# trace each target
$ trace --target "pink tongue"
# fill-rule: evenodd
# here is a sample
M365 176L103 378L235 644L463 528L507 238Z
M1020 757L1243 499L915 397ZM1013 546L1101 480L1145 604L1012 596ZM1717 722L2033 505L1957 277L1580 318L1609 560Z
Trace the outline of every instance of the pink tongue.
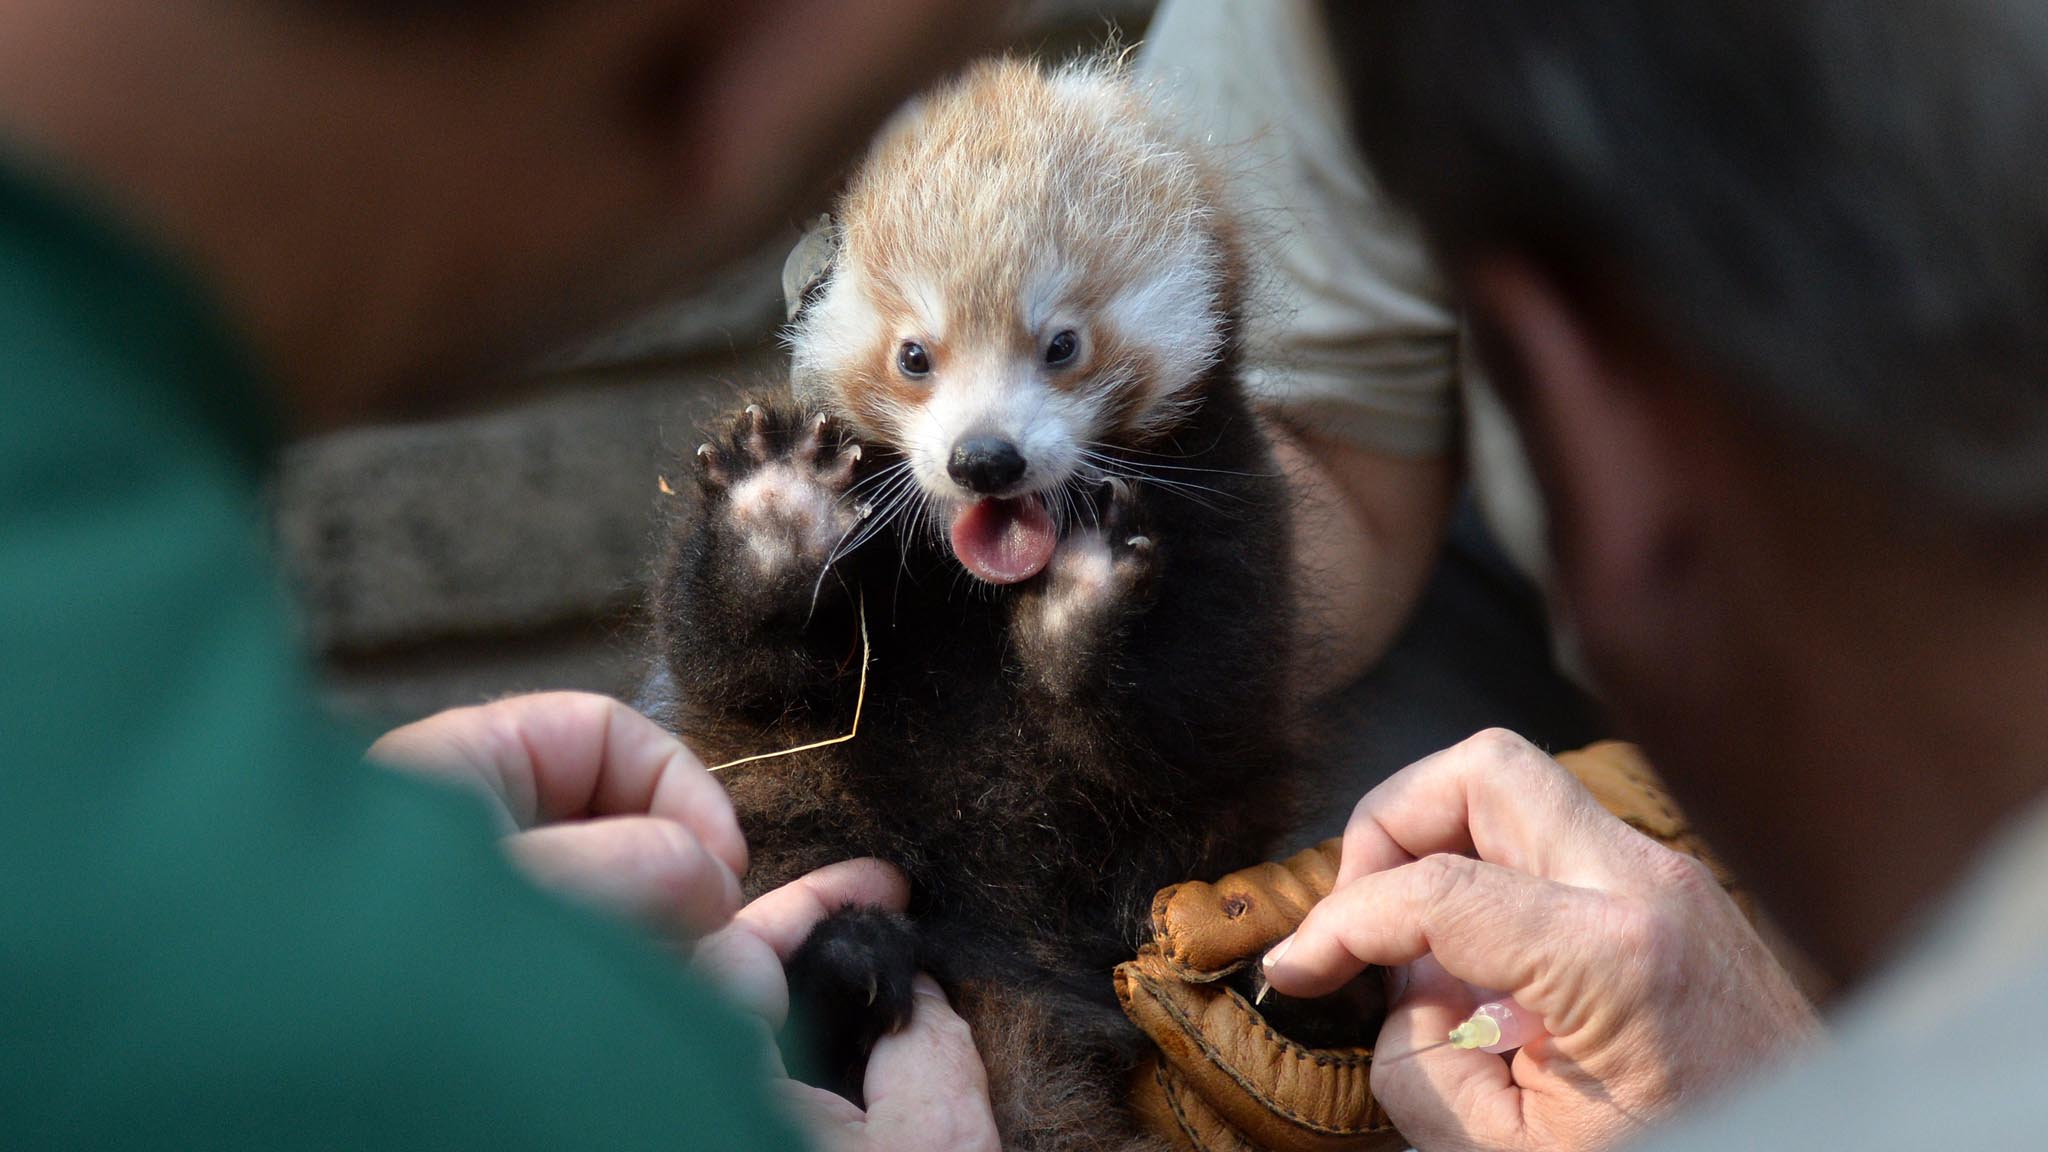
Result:
M982 499L966 506L954 517L949 538L957 558L972 574L992 584L1015 584L1036 575L1050 560L1056 545L1056 529L1049 514L1038 498L1028 496L1016 499Z

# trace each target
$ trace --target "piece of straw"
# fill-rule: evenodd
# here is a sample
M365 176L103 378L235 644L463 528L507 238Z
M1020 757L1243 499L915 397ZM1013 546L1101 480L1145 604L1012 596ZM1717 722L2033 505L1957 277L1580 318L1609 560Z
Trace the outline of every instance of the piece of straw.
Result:
M708 772L715 773L744 764L778 758L851 741L858 735L868 681L871 652L863 595L859 604L859 614L862 648L862 663L857 692L856 707L850 731L843 735L787 749L740 758L709 768Z

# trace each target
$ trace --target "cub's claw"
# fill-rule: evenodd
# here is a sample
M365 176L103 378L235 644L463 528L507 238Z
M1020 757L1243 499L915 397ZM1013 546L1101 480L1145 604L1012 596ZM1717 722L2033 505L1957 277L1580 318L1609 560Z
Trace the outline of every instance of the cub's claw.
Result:
M708 509L733 532L757 575L768 577L801 570L815 576L818 567L862 517L862 510L846 498L863 455L860 447L831 416L777 404L751 403L731 418L726 432L700 447L696 455Z
M1151 537L1144 535L1133 535L1126 538L1120 548L1113 548L1114 564L1133 582L1140 580L1154 568L1156 547Z
M819 482L838 490L843 490L851 483L856 466L862 458L862 449L858 444L848 442L831 416L820 412L811 421L807 431L792 453L792 457L812 463L817 470Z
M761 404L749 404L733 418L729 434L701 444L694 454L707 479L719 487L727 487L741 474L754 471L779 459L814 471L818 482L834 490L847 488L864 453L831 415L817 412L805 422L774 414Z
M806 1080L857 1102L861 1101L862 1073L875 1040L906 1025L912 1013L912 981L918 969L919 942L915 927L903 916L877 908L848 907L828 916L806 937L788 963L790 1014L784 1037L786 1049L812 1057L812 1067L798 1071Z
M1102 590L1112 598L1127 596L1135 592L1148 580L1156 565L1157 550L1153 537L1143 530L1139 493L1125 480L1109 477L1105 482L1105 498L1100 514L1100 532L1107 552L1111 576L1106 580L1099 580Z
M766 461L770 454L766 433L767 420L765 410L758 404L748 404L741 414L740 423L747 449L756 461Z
M714 444L707 442L700 445L695 454L701 478L708 488L721 489L728 487L731 481L730 472L720 463L719 454Z

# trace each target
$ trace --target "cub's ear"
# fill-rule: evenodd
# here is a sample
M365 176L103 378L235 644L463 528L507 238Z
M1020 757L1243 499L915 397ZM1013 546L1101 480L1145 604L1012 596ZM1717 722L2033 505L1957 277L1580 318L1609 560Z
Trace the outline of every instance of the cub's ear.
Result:
M839 249L839 234L836 220L830 214L822 214L812 219L784 262L781 280L787 321L793 323L821 291L833 268Z

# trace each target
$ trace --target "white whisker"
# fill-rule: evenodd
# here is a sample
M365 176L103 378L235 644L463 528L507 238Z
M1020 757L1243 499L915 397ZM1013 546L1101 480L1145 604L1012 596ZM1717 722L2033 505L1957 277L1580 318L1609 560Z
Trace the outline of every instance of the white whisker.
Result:
M1224 489L1156 475L1142 470L1142 466L1083 449L1083 458L1105 476L1154 486L1212 511L1222 512L1222 508L1197 494L1205 494L1248 506L1252 502L1240 495Z
M838 561L856 551L900 513L906 498L902 482L909 473L896 470L905 466L899 465L882 471L881 476L896 471L864 505L870 510L851 524L828 553L815 580L806 622L814 615L826 577L834 572ZM876 478L870 476L863 484Z
M1118 446L1099 441L1083 441L1082 448L1099 457L1103 452L1093 450L1107 450L1120 454L1119 460L1135 468L1210 473L1220 475L1277 478L1281 476L1281 472L1255 472L1232 469L1209 468L1121 459L1125 455L1137 455L1181 459L1188 458L1183 454L1171 455Z

